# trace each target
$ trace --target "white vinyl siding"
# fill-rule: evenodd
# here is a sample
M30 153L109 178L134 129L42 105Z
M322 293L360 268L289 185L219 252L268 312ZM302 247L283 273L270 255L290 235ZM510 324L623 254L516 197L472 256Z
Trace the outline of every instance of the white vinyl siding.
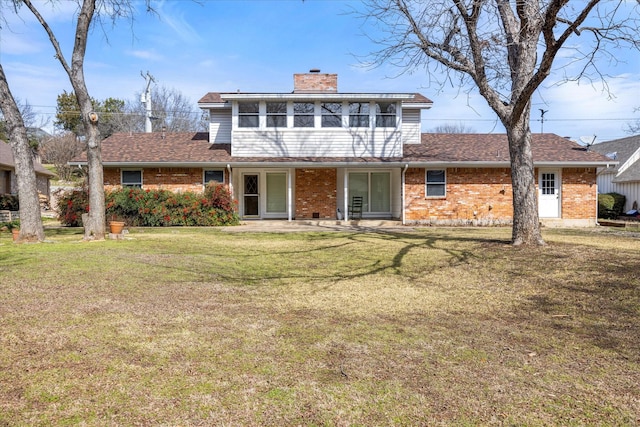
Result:
M231 143L232 127L232 115L230 109L218 110L211 109L210 111L209 142L212 143Z
M403 140L404 144L421 144L421 111L418 109L406 110L402 109L402 128Z
M232 147L232 155L239 157L402 157L402 149L401 132L397 129L381 128L372 133L369 128L355 129L335 128L317 129L311 129L281 129L270 131L235 129Z
M631 210L633 205L633 201L637 201L640 205L640 182L617 183L612 181L616 177L616 173L601 173L597 176L598 194L605 194L614 192L625 195L626 199L625 203L624 212Z

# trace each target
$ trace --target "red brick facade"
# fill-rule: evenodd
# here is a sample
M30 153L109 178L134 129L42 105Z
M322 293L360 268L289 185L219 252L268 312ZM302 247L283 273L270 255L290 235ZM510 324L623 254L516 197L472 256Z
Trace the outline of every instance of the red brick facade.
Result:
M405 191L406 221L411 222L442 221L458 222L467 221L477 221L481 223L491 223L510 222L513 214L512 205L512 192L509 168L491 169L469 168L449 168L446 172L446 196L441 198L427 198L425 192L425 168L409 168L406 173L405 180L406 184Z
M458 224L463 223L492 224L506 224L511 222L513 214L512 203L512 188L509 168L448 168L446 172L446 196L441 198L427 198L425 194L425 168L411 168L406 171L405 202L405 217L407 222L426 222ZM570 168L561 170L562 220L595 220L597 195L596 188L596 168Z
M143 183L143 188L148 189L163 189L178 192L185 192L189 191L196 192L201 192L204 190L203 179L203 168L163 168L146 168L142 169ZM104 179L105 189L121 188L121 168L104 168Z
M336 219L337 195L337 169L296 169L295 182L295 219L309 219L313 218L328 219Z
M597 199L596 168L569 168L562 170L562 187L561 191L562 199L562 219L589 219L596 220L597 212Z
M294 74L294 92L311 93L337 93L337 74L313 73L309 73L307 74Z
M511 223L513 212L510 170L506 168L447 168L446 173L446 197L425 197L425 168L409 168L405 175L405 218L408 223L471 224L487 225ZM295 170L294 219L335 219L337 205L337 168L305 168ZM595 220L597 193L595 168L566 168L561 170L561 215L563 220ZM143 168L143 188L199 192L203 190L203 168ZM105 189L121 187L121 168L104 168Z

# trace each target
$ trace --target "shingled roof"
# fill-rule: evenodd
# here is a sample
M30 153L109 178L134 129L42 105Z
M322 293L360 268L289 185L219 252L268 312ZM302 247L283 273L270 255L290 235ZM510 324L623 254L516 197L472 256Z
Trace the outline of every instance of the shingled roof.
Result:
M209 92L202 97L198 102L200 104L221 104L226 102L225 95L230 96L241 94L250 94L247 92ZM414 104L431 104L432 102L430 99L419 93L413 93L413 98L403 100L402 103L407 105ZM342 93L330 94L333 96L346 95L360 95L356 93ZM317 98L320 94L314 93L313 97ZM361 94L368 97L375 94Z
M0 140L0 166L12 169L15 169L15 166L13 154L10 145L4 141ZM34 161L34 167L36 174L48 176L55 176L55 174L51 172L42 166L39 161Z
M640 181L640 135L633 136L599 143L591 146L589 150L613 157L619 162L616 167L608 169L607 172L614 173L618 175L614 178L614 182L631 182Z
M107 166L177 165L276 164L290 163L301 164L374 164L405 163L419 165L509 167L509 156L507 136L503 134L443 134L429 133L423 134L421 144L404 145L404 158L357 158L315 157L311 158L289 157L231 157L231 144L209 144L208 134L203 132L160 133L156 132L135 134L117 133L104 140L102 144L102 161ZM574 142L553 134L533 134L532 139L532 151L535 165L602 166L613 163L610 159L596 152L588 151ZM86 164L86 154L70 162L76 164Z
M403 161L423 163L445 164L449 163L454 164L498 165L502 164L509 165L509 154L508 139L506 134L490 134L424 133L421 139L421 144L411 145L405 145ZM554 134L547 133L543 134L532 134L532 156L535 164L559 165L563 164L593 166L612 162L613 161L598 153L588 151L583 147L572 141Z

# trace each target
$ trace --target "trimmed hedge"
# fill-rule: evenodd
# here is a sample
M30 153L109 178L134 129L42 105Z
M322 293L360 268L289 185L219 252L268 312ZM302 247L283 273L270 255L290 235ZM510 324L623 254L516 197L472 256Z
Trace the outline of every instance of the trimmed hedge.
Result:
M598 194L598 217L605 219L617 219L623 212L624 206L627 198L623 195L618 193L607 193L605 194Z
M211 182L205 189L204 193L196 193L192 192L176 193L166 190L145 190L138 188L124 188L105 193L106 215L107 219L115 219L124 220L128 225L135 226L210 226L233 225L239 224L239 217L237 213L236 204L226 186ZM86 190L76 190L65 193L60 199L58 217L63 225L72 226L80 226L82 214L88 212L88 195Z

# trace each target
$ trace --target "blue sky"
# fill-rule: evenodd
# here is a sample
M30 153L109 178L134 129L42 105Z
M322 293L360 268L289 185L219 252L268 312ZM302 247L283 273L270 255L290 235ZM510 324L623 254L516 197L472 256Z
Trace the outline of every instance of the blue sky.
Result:
M197 101L209 91L288 92L293 89L293 74L318 68L325 72L338 74L339 90L345 92L419 92L434 101L433 108L423 114L423 130L427 131L440 124L461 123L480 132L504 132L484 100L475 91L467 92L457 87L432 85L424 69L401 75L402 70L389 66L367 69L358 60L377 48L363 33L363 21L348 11L363 7L358 0L203 0L198 3L185 0L153 1L157 14L146 14L143 2L134 2L137 8L133 24L121 19L113 28L109 23L92 31L85 61L85 76L91 95L100 100L108 97L135 100L145 86L141 73L149 71L160 85L177 89L192 101L194 111L198 111ZM614 77L606 81L614 97L604 94L602 82L596 81L555 85L561 77L552 74L533 100L532 131L538 132L542 129L539 109L546 109L544 131L572 137L596 135L601 141L629 136L623 130L627 122L640 118L634 107L640 107L640 59L637 52L621 51L617 55L624 60L608 70ZM24 8L19 19L6 13L8 22L0 31L0 59L15 97L28 101L36 112L53 121L57 95L71 87L44 32ZM76 5L74 1L63 0L53 7L45 0L35 0L53 28L69 60L72 47Z

